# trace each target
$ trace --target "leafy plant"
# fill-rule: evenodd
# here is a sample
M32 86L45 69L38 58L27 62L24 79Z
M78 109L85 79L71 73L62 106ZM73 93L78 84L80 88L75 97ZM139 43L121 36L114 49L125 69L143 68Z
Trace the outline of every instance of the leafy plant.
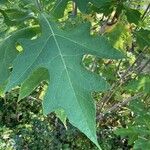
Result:
M32 94L33 91L42 85L44 88L38 92L38 98L42 99L43 109L43 113L47 115L52 112L55 112L62 122L67 126L67 118L70 123L82 132L101 150L97 140L96 131L96 118L101 119L109 112L119 109L120 112L123 106L132 100L142 96L143 101L146 101L149 94L149 75L147 74L150 60L149 59L149 30L145 26L149 23L146 16L149 12L150 3L143 12L143 4L146 5L146 3L138 2L123 0L125 1L111 0L104 1L102 0L77 0L73 1L67 0L57 1L59 0L44 1L46 0L24 1L19 0L11 1L4 0L0 2L1 25L3 25L0 29L0 93L4 100L7 93L14 89L19 88L19 94L17 103ZM140 142L135 143L134 149L141 148L141 143L147 143L142 139L138 138L141 133L141 128L139 129L136 125L132 127L129 124L129 131L125 130L125 135L129 135L135 133L132 143L129 137L129 143L132 144L136 140ZM95 107L95 102L93 96L97 102L97 107ZM129 95L132 97L124 100ZM96 109L100 114L96 115ZM139 95L132 96L134 93ZM140 122L143 119L139 118Z
M133 144L134 142L134 149L144 149L148 150L149 148L149 138L150 132L149 128L150 124L149 107L146 108L145 104L139 100L134 100L130 105L130 107L134 114L134 119L132 123L131 121L129 125L128 123L128 127L124 128L117 129L115 132L117 135L121 135L121 137L126 137L127 135L129 139L129 143L127 144Z

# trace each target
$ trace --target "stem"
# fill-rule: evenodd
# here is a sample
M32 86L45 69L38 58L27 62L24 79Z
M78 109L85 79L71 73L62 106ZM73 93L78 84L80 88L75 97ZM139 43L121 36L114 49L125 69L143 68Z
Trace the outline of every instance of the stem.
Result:
M104 96L100 102L102 103L102 106L100 106L100 111L101 111L105 104L108 103L108 102L113 95L120 86L124 83L125 83L126 79L126 75L127 77L129 73L132 73L132 68L133 70L134 66L142 56L140 53L135 61L126 71L118 81L114 83L113 84L110 89Z
M97 116L98 121L99 120L102 120L105 115L114 111L115 111L129 103L129 102L138 98L144 95L142 94L144 93L140 93L132 97L130 97L124 100L123 101L116 104L107 110L103 113Z
M143 20L146 15L150 7L150 3L149 3L146 9L141 18L142 18Z
M36 97L28 96L28 99L31 100L38 101L39 103L40 99L34 98Z
M101 22L99 32L101 34L105 33L105 30L108 22L111 17L111 15L109 15L106 20L102 20L102 24ZM102 18L104 19L104 14Z
M141 15L141 20L144 20L144 18L146 15L150 7L150 2L146 9L142 16ZM140 27L136 26L135 31Z
M118 72L120 69L121 64L122 62L122 58L119 62L119 63L116 69L116 74L118 74Z
M72 4L73 8L72 12L72 16L75 17L77 16L77 6L75 2L73 0Z
M127 75L128 77L129 72L130 74L135 65L140 59L140 58L144 56L140 53L134 62L126 71L123 75L120 80L124 80L126 77Z
M42 4L40 0L35 0L36 2L36 4L39 10L42 11L43 7L42 8Z
M150 63L150 59L146 61L146 63L137 71L139 72L143 71L144 68Z
M138 73L142 72L146 66L150 63L150 59L148 59L144 65L142 67L138 68L137 72ZM137 75L133 78L135 79L138 75L139 74L135 74Z

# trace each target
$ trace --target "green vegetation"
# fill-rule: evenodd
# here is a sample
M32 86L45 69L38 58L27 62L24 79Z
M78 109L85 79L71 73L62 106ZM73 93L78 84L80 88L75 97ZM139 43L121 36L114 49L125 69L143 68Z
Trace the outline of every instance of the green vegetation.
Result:
M95 150L99 149L106 150L150 150L150 44L150 4L145 0L136 1L132 0L61 0L1 0L0 3L0 150L62 150L83 150Z

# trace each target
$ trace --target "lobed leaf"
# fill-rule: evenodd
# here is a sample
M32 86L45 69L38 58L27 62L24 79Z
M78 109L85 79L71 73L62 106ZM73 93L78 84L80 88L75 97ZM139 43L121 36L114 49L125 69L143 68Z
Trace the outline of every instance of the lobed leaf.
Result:
M90 28L90 24L83 24L71 31L61 30L55 22L49 21L46 14L41 14L39 18L42 29L42 33L41 37L35 40L20 39L19 42L23 47L24 51L18 55L13 64L13 70L6 88L6 91L8 91L13 87L19 84L23 83L21 89L28 89L26 90L22 90L21 94L21 98L25 96L30 93L29 91L35 87L37 83L44 79L41 75L44 71L39 72L40 74L34 79L36 72L39 68L44 68L48 70L49 76L48 80L49 84L43 103L43 110L46 115L53 111L60 109L60 108L64 110L70 122L81 131L92 141L99 147L96 136L95 110L95 106L90 93L93 91L103 91L108 90L109 86L105 80L99 75L95 75L87 70L81 65L82 61L83 55L88 54L92 54L102 58L110 58L119 59L125 57L122 53L113 48L106 39L106 38L98 36L99 37L93 37L88 33Z
M13 61L16 57L18 53L17 49L16 48L16 44L18 39L20 38L27 37L25 38L30 38L36 33L33 31L33 27L32 29L30 28L24 28L22 29L17 31L6 37L0 42L0 85L6 80L7 80L10 74L10 67L12 67L12 63Z

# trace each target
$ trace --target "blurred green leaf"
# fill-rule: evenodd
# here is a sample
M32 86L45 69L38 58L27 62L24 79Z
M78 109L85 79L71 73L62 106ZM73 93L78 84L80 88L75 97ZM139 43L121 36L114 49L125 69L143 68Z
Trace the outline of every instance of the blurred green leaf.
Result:
M8 79L10 72L10 67L12 67L12 63L14 59L15 59L18 54L18 52L16 48L16 44L18 39L21 38L25 37L27 38L31 38L34 34L35 36L35 32L34 29L28 28L23 28L25 29L18 30L10 35L7 35L0 43L0 85Z
M63 109L59 109L55 111L56 116L59 118L64 125L67 130L67 123L66 125L67 117L67 116L64 110Z
M127 19L129 23L133 23L137 25L138 25L139 21L141 21L141 14L138 10L129 8L126 8L126 10L125 14L127 17Z
M149 47L150 45L150 31L148 30L142 29L142 27L139 31L135 32L136 39L137 43L141 49L142 51L145 47Z
M125 87L125 89L129 91L136 92L144 91L145 93L149 93L150 91L149 84L150 86L150 76L149 75L146 75L138 77L138 79L131 80Z
M45 81L49 79L49 75L47 70L43 68L38 68L37 70L33 72L31 76L25 80L21 87L19 96L19 100L24 98L29 95L30 95L30 94L39 84L41 82L45 80ZM31 86L28 86L29 85Z
M136 150L140 150L138 149L143 150L149 150L150 148L150 140L148 139L138 139L137 141L136 139L133 149Z

